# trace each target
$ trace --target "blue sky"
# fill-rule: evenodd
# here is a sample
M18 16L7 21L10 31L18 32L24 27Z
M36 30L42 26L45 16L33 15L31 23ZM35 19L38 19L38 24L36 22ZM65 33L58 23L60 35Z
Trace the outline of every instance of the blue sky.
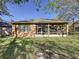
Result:
M36 8L36 6L31 2L27 3L21 5L17 5L7 4L8 10L14 17L2 16L3 19L7 21L10 21L11 19L15 21L22 20L36 19L41 18L45 18L49 19L56 18L56 13L54 12L50 14L48 13L44 13L46 12L42 9L39 10L41 11L37 11ZM43 4L47 3L45 2L47 1L43 1Z

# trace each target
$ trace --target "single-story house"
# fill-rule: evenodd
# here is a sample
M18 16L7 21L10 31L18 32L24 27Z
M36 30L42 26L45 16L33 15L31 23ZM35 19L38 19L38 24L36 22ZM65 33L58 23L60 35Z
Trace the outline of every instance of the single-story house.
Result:
M0 22L0 36L6 35L10 35L10 34L12 31L12 27L9 23L5 22Z
M12 22L12 30L13 36L18 37L45 37L50 36L48 37L59 36L63 36L61 35L65 36L68 35L68 31L69 33L68 28L69 30L68 25L68 21L62 20L58 20L44 19L35 19L37 20L24 21L20 21Z

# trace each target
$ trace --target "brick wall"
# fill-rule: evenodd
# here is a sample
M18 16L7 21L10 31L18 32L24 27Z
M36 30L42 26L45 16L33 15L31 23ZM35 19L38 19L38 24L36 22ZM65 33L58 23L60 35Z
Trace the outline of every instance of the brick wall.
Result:
M12 28L12 33L15 38L16 36L19 37L34 37L36 32L36 25L35 24L31 24L29 25L30 29L28 32L20 32L18 28L20 26L18 25L13 25Z

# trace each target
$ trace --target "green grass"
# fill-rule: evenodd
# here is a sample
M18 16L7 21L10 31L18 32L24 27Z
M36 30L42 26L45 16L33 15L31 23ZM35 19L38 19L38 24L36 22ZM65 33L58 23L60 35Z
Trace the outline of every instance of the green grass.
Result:
M67 58L72 59L79 59L79 39L78 35L72 35L74 36L62 37L45 37L39 38L41 37L37 38L16 38L14 41L14 38L8 37L4 38L0 38L0 59L32 59L34 55L35 55L39 52L41 52L45 54L47 54L51 57L51 55L48 54L48 53L52 54L53 57L53 55L57 54L55 55L58 55L58 58L61 59L69 59ZM51 51L49 52L45 51L47 50Z

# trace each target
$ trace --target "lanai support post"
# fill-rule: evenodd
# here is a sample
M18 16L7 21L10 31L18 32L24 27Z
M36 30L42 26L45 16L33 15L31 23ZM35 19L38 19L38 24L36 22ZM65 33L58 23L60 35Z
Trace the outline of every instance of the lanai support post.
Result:
M50 24L48 24L48 37L50 34Z
M69 29L69 25L67 23L67 34L68 36Z

